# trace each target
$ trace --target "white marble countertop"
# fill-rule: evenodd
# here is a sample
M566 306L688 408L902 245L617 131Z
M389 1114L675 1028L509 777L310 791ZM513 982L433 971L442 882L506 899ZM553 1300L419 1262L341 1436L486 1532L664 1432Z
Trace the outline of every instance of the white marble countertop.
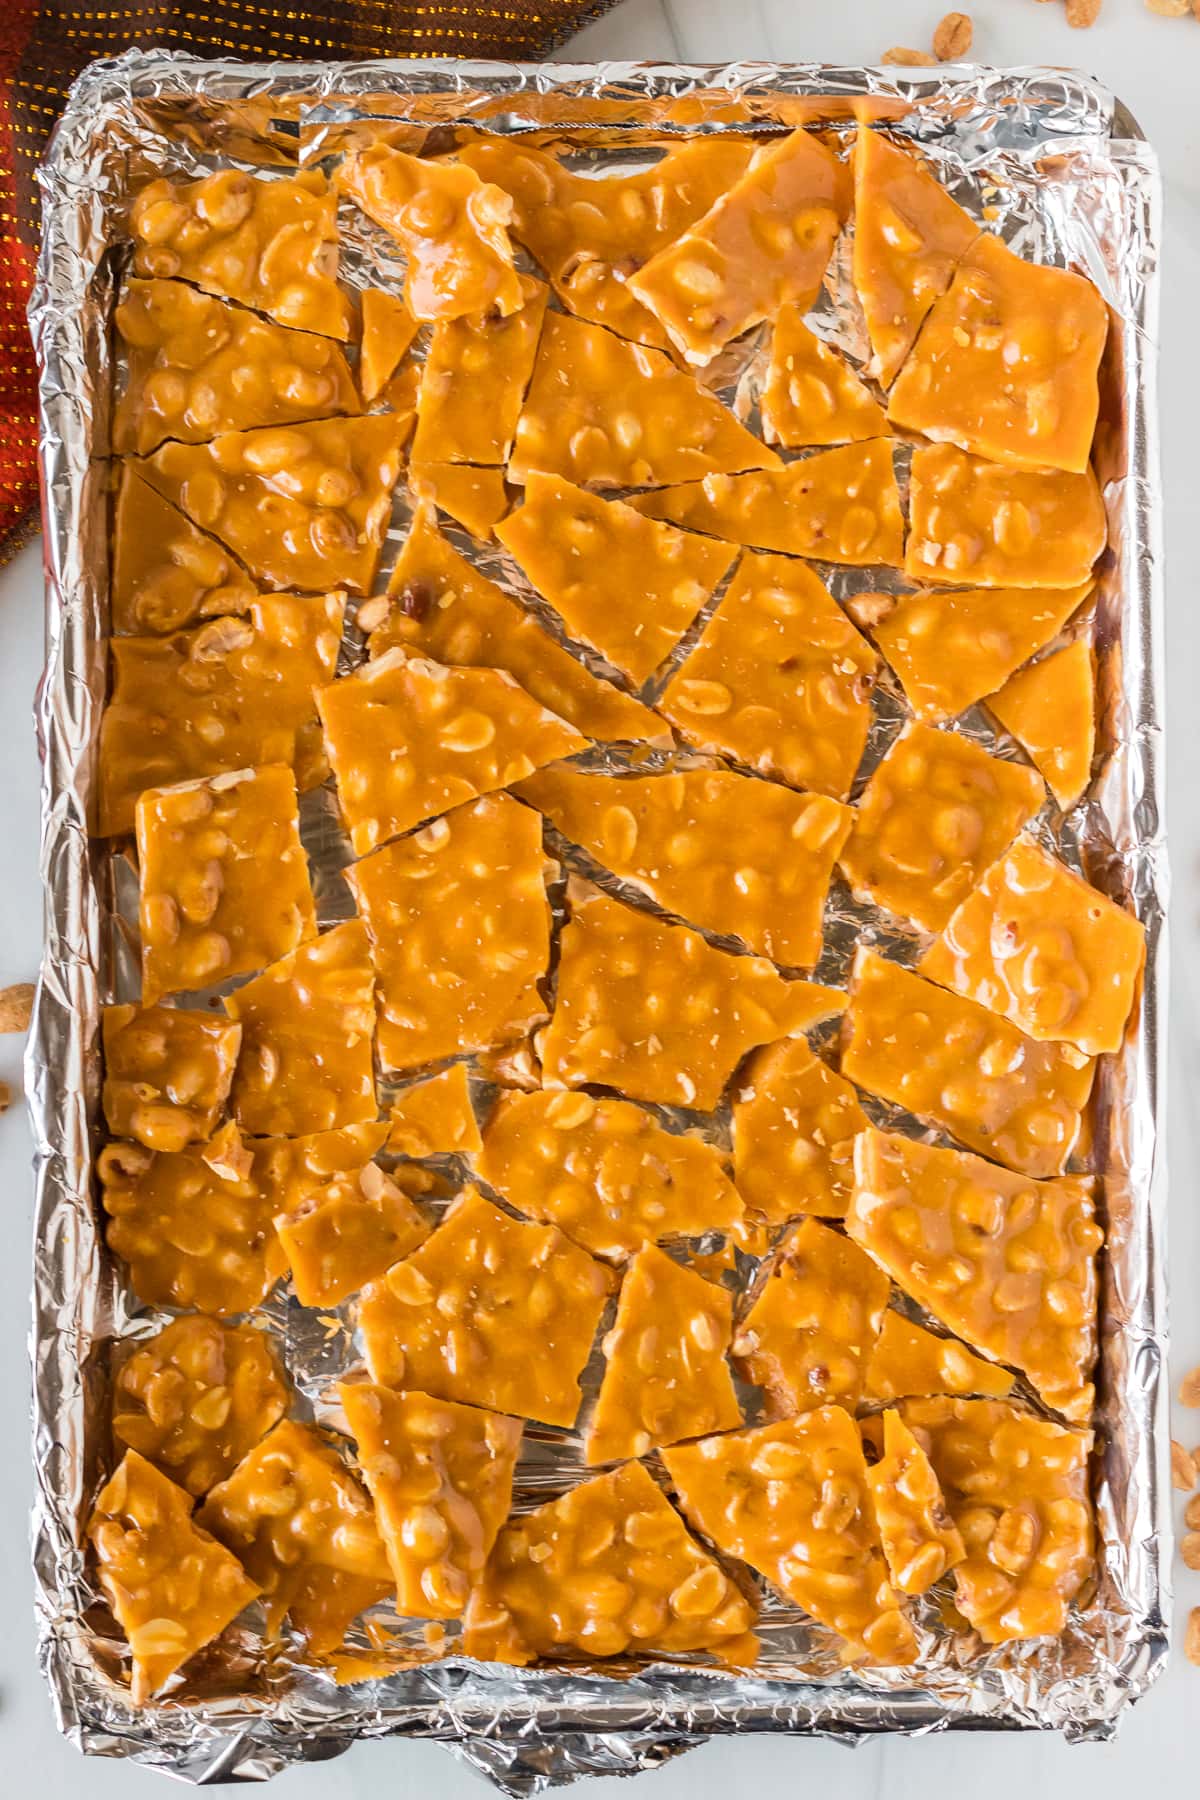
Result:
M1200 734L1195 729L1200 633L1189 555L1200 551L1193 454L1200 407L1200 344L1196 332L1200 266L1200 21L1156 18L1137 0L1106 0L1102 23L1082 34L1066 27L1061 0L958 0L976 18L975 58L985 63L1082 65L1120 93L1157 148L1166 180L1166 273L1162 314L1162 413L1168 555L1167 658L1170 825L1174 882L1169 1154L1172 1171L1171 1252L1175 1377L1200 1359L1200 1214L1193 1185L1200 1176L1200 1133L1192 1110L1200 1080L1196 1019L1200 985ZM1200 1713L1200 1677L1177 1649L1165 1675L1110 1745L1068 1746L1057 1738L976 1734L870 1743L854 1753L816 1740L719 1740L639 1779L660 1800L713 1800L723 1792L773 1791L776 1783L834 1784L845 1800L906 1800L934 1793L970 1794L972 1800L1087 1793L1095 1800L1127 1800L1135 1787L1159 1790L1196 1768L1191 1721ZM7 1447L0 1501L0 1754L13 1792L36 1791L41 1800L110 1800L151 1793L156 1777L121 1761L83 1760L57 1736L34 1656L31 1584L25 1547L31 1486L26 1467L29 1178L30 1138L19 1104L0 1123L0 1178L7 1254L0 1261L0 1443ZM776 59L872 62L893 43L925 48L944 6L933 0L627 0L565 48L563 58ZM0 984L33 976L39 958L41 903L36 869L37 771L31 707L41 659L41 570L36 543L0 574L4 651L0 666L0 834L9 874L0 887ZM437 1745L394 1741L360 1746L335 1762L305 1766L280 1778L291 1800L430 1794L442 1800L478 1789L476 1780ZM1177 1570L1179 1637L1189 1606L1200 1603L1200 1576ZM0 1037L0 1078L20 1089L19 1042ZM1200 1413L1178 1421L1185 1442L1200 1441ZM587 1800L609 1787L593 1781Z

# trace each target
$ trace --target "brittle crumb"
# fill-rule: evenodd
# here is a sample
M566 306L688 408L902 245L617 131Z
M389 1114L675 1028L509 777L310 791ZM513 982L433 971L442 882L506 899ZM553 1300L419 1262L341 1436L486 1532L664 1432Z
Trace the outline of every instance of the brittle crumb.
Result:
M32 983L18 983L0 990L0 1033L25 1032L29 1027L35 990Z

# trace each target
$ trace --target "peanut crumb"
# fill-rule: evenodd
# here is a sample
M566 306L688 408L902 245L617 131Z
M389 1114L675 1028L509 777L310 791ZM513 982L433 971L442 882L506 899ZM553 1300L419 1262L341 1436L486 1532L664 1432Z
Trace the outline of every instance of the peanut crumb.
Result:
M1182 17L1192 10L1191 0L1145 0L1145 4L1148 10L1160 16L1169 17Z
M1197 1484L1194 1455L1176 1440L1171 1439L1171 1461L1172 1481L1175 1488L1189 1493Z
M1185 1565L1191 1570L1200 1570L1200 1531L1190 1531L1183 1536L1180 1545L1180 1554Z
M951 62L960 60L970 53L973 40L973 23L969 15L956 11L945 14L933 33L932 47L935 57L941 62Z
M1184 1646L1186 1656L1191 1663L1200 1666L1200 1607L1193 1607L1189 1614Z
M3 1114L10 1107L12 1099L12 1090L8 1083L0 1082L0 1114Z
M1181 1404L1188 1407L1200 1407L1200 1365L1194 1367L1182 1378L1178 1391L1178 1397Z
M19 983L0 990L0 1033L13 1033L27 1031L30 1022L35 989L32 983Z
M1200 1530L1200 1493L1189 1500L1184 1515L1185 1523L1190 1530Z
M880 59L882 65L887 66L918 67L935 66L937 60L932 54L901 46L891 48L885 51Z
M1066 0L1066 16L1068 25L1074 28L1087 28L1093 25L1099 16L1101 8L1101 0Z

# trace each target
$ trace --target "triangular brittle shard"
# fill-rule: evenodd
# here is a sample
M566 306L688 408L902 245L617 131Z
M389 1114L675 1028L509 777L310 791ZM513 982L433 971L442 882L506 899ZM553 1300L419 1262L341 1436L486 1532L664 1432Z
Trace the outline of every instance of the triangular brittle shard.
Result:
M472 1105L466 1065L459 1061L440 1074L402 1090L393 1102L390 1114L389 1148L408 1157L420 1158L435 1155L480 1151L482 1144Z
M424 462L410 459L408 476L410 489L417 500L441 510L478 540L485 543L493 537L495 526L510 508L503 469L448 462Z
M966 1556L963 1541L946 1508L943 1495L927 1455L895 1409L883 1414L883 1457L866 1472L873 1506L891 1579L902 1594L920 1595Z
M134 465L123 463L113 525L111 605L111 628L114 635L168 634L210 617L247 611L258 590L224 547L199 529L144 480Z
M777 314L772 331L770 359L760 403L766 440L788 447L832 445L887 436L886 415L850 363L809 329L799 306L786 306Z
M939 1336L891 1309L885 1315L866 1366L863 1398L888 1402L911 1396L940 1395L1002 1397L1010 1392L1015 1378L1006 1370L973 1354L958 1339Z
M1075 806L1088 784L1095 745L1095 676L1090 644L1081 638L1013 676L987 700L988 707L1028 754L1047 783L1063 811Z
M362 331L358 369L359 384L363 403L368 404L378 396L395 373L417 334L419 326L403 297L370 287L363 292L361 301Z
M422 373L412 454L416 460L498 466L507 461L533 366L549 295L544 284L524 275L520 277L523 305L505 317L491 312L440 321L434 326Z

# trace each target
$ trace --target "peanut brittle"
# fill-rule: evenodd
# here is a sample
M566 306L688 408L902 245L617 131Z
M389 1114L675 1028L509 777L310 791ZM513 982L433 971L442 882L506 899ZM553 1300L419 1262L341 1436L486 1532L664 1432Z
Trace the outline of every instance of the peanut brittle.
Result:
M417 1158L448 1154L472 1153L480 1150L483 1142L474 1113L466 1065L460 1061L438 1075L402 1090L391 1106L388 1147L405 1156Z
M1138 920L1048 854L1035 841L1022 836L961 905L919 965L922 974L996 1012L1039 1041L1064 1039L1092 1057L1120 1049L1145 955L1145 929Z
M136 804L143 1001L146 1006L166 993L198 989L274 962L317 932L307 860L299 836L296 788L291 770L268 765L142 792Z
M1061 1174L1079 1136L1081 1116L1090 1094L1095 1063L1071 1044L1033 1041L1002 1017L860 946L853 969L849 1007L843 1021L842 1071L856 1083L959 1138L967 1147L1025 1174L1040 1178Z
M725 1355L732 1333L732 1295L647 1243L629 1262L622 1283L615 1322L603 1341L605 1369L585 1440L585 1458L589 1466L644 1455L652 1448L740 1425L741 1414Z
M1098 370L1108 328L1107 306L1092 281L1067 270L1025 262L991 234L982 233L962 258L948 292L935 302L913 351L891 389L888 412L892 422L1000 463L1084 472L1088 465L1099 409Z
M271 323L181 282L131 280L114 317L127 354L128 382L113 414L113 448L145 455L167 439L198 443L222 433L360 411L358 396L343 351L330 339Z
M549 967L551 918L545 887L547 868L538 815L504 794L461 808L353 866L346 874L371 937L378 982L378 1050L384 1066L402 1071L467 1051L511 1042L527 1033L547 1012L537 984Z
M398 1611L415 1618L460 1618L510 1510L514 1468L523 1432L520 1421L418 1392L399 1393L367 1382L341 1382L339 1392L371 1496L396 1586Z
M230 168L182 185L158 179L137 193L129 217L135 243L133 269L138 276L178 279L266 314L288 327L312 330L344 341L352 336L353 316L349 301L337 284L338 256L336 198L324 176L314 169L286 177L260 178Z
M986 463L948 444L914 448L910 484L910 531L903 565L914 580L1008 588L1074 588L1089 580L1094 563L1105 547L1107 527L1103 503L1094 473L1038 473Z
M990 755L968 738L909 721L870 778L857 806L854 825L840 855L840 864L853 893L933 932L942 929L958 905L1043 803L1043 786L1031 769Z
M220 538L258 580L269 586L322 592L334 572L340 584L359 594L371 588L413 415L399 412L226 433L204 445L167 443L138 467L147 480L197 524Z
M206 535L148 484L130 462L122 463L114 517L110 606L112 632L119 635L173 632L211 616L243 612L258 597L252 583L221 544Z
M1074 588L1034 591L1007 588L976 588L942 592L922 592L900 596L885 618L871 628L874 641L897 674L916 717L930 724L955 716L1000 687L1009 675L1050 641L1090 595L1091 581Z
M419 507L388 587L396 603L384 621L370 633L368 649L374 659L396 644L449 665L494 668L507 672L543 706L596 740L671 743L670 729L649 709L609 683L598 678L548 636L533 615L459 556L439 533L427 509Z
M1015 1381L1011 1373L975 1355L956 1339L940 1337L893 1310L886 1311L865 1370L863 1399L890 1402L909 1396L940 1395L1005 1397Z
M313 598L284 595L259 596L250 605L248 618L225 616L169 637L119 638L111 642L113 691L101 721L98 826L101 836L132 830L137 799L145 789L270 763L291 763L302 791L319 784L328 773L320 740L314 690L334 677L345 599L337 593Z
M1022 1369L1047 1402L1071 1418L1087 1418L1093 1397L1090 1379L1096 1351L1096 1253L1104 1238L1093 1218L1091 1177L1072 1176L1037 1182L965 1153L870 1130L856 1139L854 1187L846 1228L913 1298L951 1329L997 1361Z
M546 285L522 274L519 278L522 302L518 309L500 317L494 310L441 321L434 327L423 371L417 405L418 417L411 452L415 460L452 463L505 464L511 452L519 416L534 364L548 298Z
M642 1463L632 1462L587 1481L523 1517L513 1519L501 1530L481 1583L468 1602L463 1646L468 1656L523 1665L541 1657L610 1657L626 1652L660 1654L706 1650L723 1659L752 1665L758 1648L751 1633L757 1608L692 1537Z
M895 1409L883 1413L883 1457L867 1470L867 1482L891 1580L898 1591L906 1595L921 1595L951 1568L965 1559L966 1551L961 1535L951 1518L929 1458Z
M96 1554L98 1581L130 1645L133 1660L132 1701L137 1706L148 1701L191 1656L217 1636L260 1591L234 1557L191 1519L191 1496L131 1449L97 1498L86 1532Z
M1060 1633L1066 1623L1067 1607L1093 1570L1093 1529L1087 1477L1092 1433L1067 1429L998 1401L932 1398L905 1401L900 1413L918 1441L924 1445L968 1554L955 1570L956 1604L987 1644Z
M431 1230L422 1214L400 1187L371 1161L358 1172L335 1175L326 1185L313 1189L294 1208L276 1215L275 1227L290 1267L297 1299L307 1307L336 1307L422 1243Z
M464 464L410 460L408 485L418 502L437 507L482 542L491 541L496 526L509 509L509 498L503 469L471 466Z
M192 1495L201 1495L226 1476L279 1419L288 1405L288 1385L266 1333L247 1325L226 1326L204 1315L187 1314L173 1320L152 1337L138 1341L121 1363L113 1385L112 1437L121 1449L135 1449Z
M830 149L817 137L799 129L776 144L758 149L745 174L716 202L711 211L628 278L630 292L660 320L674 344L691 364L706 364L734 338L791 302L806 311L816 297L841 223L839 166Z
M887 1305L890 1282L876 1264L857 1245L810 1217L788 1233L772 1261L764 1284L739 1326L732 1348L748 1379L765 1390L775 1416L788 1416L835 1402L853 1408L861 1397L866 1362Z
M103 1109L107 1125L113 1136L131 1138L153 1150L178 1150L212 1135L228 1099L241 1040L241 1027L201 1012L162 1006L137 1007L125 1005L105 1007L102 1012L102 1039L104 1059Z
M691 480L714 470L775 469L779 459L745 428L721 402L659 352L621 339L599 326L551 312L546 316L532 380L517 428L510 478L522 483L532 470L561 475L580 484L627 487Z
M363 1291L358 1313L371 1377L387 1386L418 1388L437 1396L566 1427L573 1425L580 1406L579 1377L590 1353L609 1285L609 1272L551 1226L518 1223L469 1187L454 1203L430 1239Z
M776 785L722 770L688 769L621 780L563 765L542 769L516 790L551 818L558 829L611 870L649 894L658 904L714 932L738 937L755 950L789 967L812 967L821 952L823 907L834 864L854 820L851 810L821 795L798 795Z
M888 426L885 414L852 366L809 329L800 306L784 306L773 321L770 358L760 402L766 441L790 448L814 445L829 445L887 437Z
M1078 639L1013 676L987 702L990 711L1019 742L1042 775L1062 810L1069 810L1080 800L1089 782L1095 745L1095 678L1091 648L1086 640Z
M647 516L668 520L681 527L754 548L849 565L902 565L903 527L890 438L878 438L818 452L778 468L754 468L743 474L705 473L702 478L639 497L634 504Z
M515 270L507 226L513 211L512 199L463 164L420 159L382 143L374 143L349 156L338 171L338 186L371 218L399 242L407 258L405 297L413 317L420 321L449 319L492 311L506 317L522 306L521 280Z
M593 1083L615 1087L631 1098L712 1109L737 1061L755 1045L798 1032L841 1011L846 997L839 991L803 981L785 981L765 959L729 955L710 946L698 933L637 911L580 882L572 884L570 921L563 930L555 1012L539 1043L546 1086L570 1087Z
M388 1129L386 1121L371 1121L298 1137L250 1140L255 1178L270 1196L272 1213L292 1212L308 1194L344 1172L358 1175L385 1143Z
M412 827L486 793L506 787L532 773L535 768L584 748L586 740L572 727L542 707L507 673L487 668L449 667L420 658L410 658L397 647L319 692L318 701L329 758L337 781L339 800L355 852L360 856Z
M351 919L301 946L225 999L225 1009L242 1027L242 1043L233 1095L235 1116L243 1130L262 1135L286 1136L321 1131L377 1117L372 1047L375 1023L374 980L366 930L360 921Z
M557 477L531 472L526 479L524 504L500 524L496 533L535 587L553 605L574 637L582 640L639 683L647 679L682 638L733 562L736 549L646 518L621 501L608 501Z
M359 387L364 404L369 404L378 398L397 371L419 330L419 324L410 311L404 298L376 288L367 288L361 295L362 330L358 368Z
M784 557L747 554L698 642L669 680L657 706L686 739L702 748L727 755L755 770L841 800L847 797L866 744L871 715L870 692L879 658L806 565Z
M539 1090L501 1095L484 1127L482 1151L476 1165L481 1178L519 1210L554 1225L595 1255L619 1261L654 1240L736 1229L742 1219L742 1205L716 1150L698 1137L667 1131L637 1105L611 1097Z
M735 1181L745 1204L774 1224L801 1214L841 1217L845 1212L852 1184L853 1139L868 1124L853 1087L812 1052L806 1041L799 1037L763 1047L751 1056L733 1091L732 1126Z
M980 234L980 227L947 193L923 159L864 126L858 130L854 154L855 200L853 279L874 353L872 371L885 387L889 386L908 353L932 305L949 287L957 264Z
M839 1406L824 1406L802 1417L666 1450L662 1456L686 1516L719 1548L758 1569L779 1591L845 1640L845 1659L897 1664L911 1663L917 1654L912 1628L889 1581L870 1502L863 1448L852 1417Z
M390 1571L369 1498L323 1434L313 1426L285 1419L209 1494L197 1516L203 1526L234 1552L261 1590L274 1630L288 1613L314 1655L337 1649L353 1617L391 1592Z

